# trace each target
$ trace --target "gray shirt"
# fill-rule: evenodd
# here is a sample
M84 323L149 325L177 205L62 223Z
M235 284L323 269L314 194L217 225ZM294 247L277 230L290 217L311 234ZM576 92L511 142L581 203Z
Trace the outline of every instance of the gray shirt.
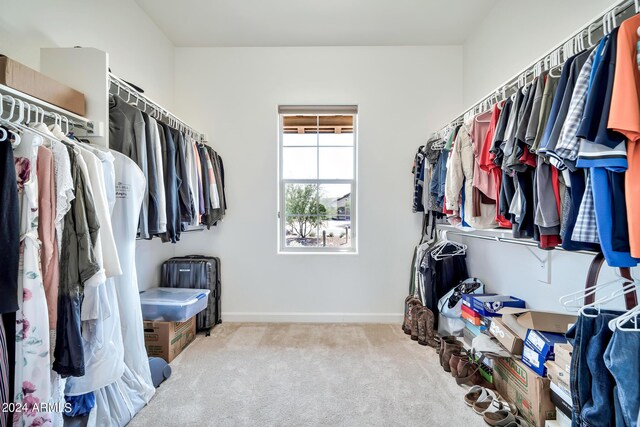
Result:
M532 147L537 135L541 109L545 86L546 72L537 79L535 90L530 116L525 135L525 143L530 147Z
M590 51L585 51L577 56L571 65L569 77L560 108L550 136L545 152L547 156L555 156L555 151L560 135L562 129L567 116L573 95L573 93L578 76L583 66L587 60L590 54Z
M132 159L141 169L148 183L149 180L146 137L145 132L145 123L141 112L136 108L116 96L110 95L109 104L109 148L121 153ZM143 202L140 214L139 229L139 237L145 239L150 238L148 227L149 189L147 184L145 191Z

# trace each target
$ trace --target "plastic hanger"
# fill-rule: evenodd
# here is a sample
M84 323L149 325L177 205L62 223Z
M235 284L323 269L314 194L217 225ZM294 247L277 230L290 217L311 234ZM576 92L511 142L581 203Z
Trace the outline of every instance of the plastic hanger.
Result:
M629 293L637 291L637 283L635 280L632 282L628 282L623 288L613 292L611 295L595 301L582 307L579 312L580 315L593 318L598 316L600 314L601 306L605 304L615 300ZM597 313L593 314L587 313L587 311L592 309L595 309Z
M70 124L68 118L64 116L61 117L63 123L65 123L65 135L69 135L70 133Z
M595 46L595 44L592 39L592 35L593 31L592 30L592 26L596 23L592 23L588 26L587 33L587 41L589 45L590 49L591 48ZM635 0L637 1L639 0Z
M432 257L436 260L440 260L449 257L466 254L467 246L463 244L457 242L449 241L447 238L447 230L441 230L441 240L435 244L433 248L430 252ZM453 247L456 249L452 252L444 254L443 251L448 245Z
M609 326L612 331L618 330L622 331L635 332L640 332L640 319L637 318L640 316L640 306L636 306L636 307L628 311L617 318L609 322Z
M16 107L20 108L20 104L16 103L20 101L24 107L24 102L13 97L7 95L6 98L10 99L11 105L9 111L9 116L5 118L0 116L0 121L4 122L8 129L7 128L8 133L12 135L12 147L14 148L18 146L21 141L21 137L18 131L22 129L18 125L17 121L13 120Z
M0 141L6 141L8 136L7 130L3 128L5 127L0 127ZM0 94L0 119L4 111L4 102L2 94Z
M567 311L578 311L584 304L585 298L589 296L594 295L599 291L618 283L629 280L620 275L617 269L615 273L617 277L613 280L603 283L597 284L594 286L577 291L564 295L559 298L559 303L562 304Z

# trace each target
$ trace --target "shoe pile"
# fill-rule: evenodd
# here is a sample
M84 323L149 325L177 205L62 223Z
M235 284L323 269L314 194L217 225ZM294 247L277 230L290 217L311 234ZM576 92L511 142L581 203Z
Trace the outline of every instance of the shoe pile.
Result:
M444 370L452 375L458 384L471 386L464 399L466 404L471 407L477 414L482 415L485 422L491 426L522 427L530 426L525 420L517 415L517 408L508 402L495 391L493 385L484 379L480 371L483 359L475 360L471 352L465 349L463 342L454 336L439 336L434 329L434 314L421 303L420 299L413 297L408 297L405 301L405 315L402 327L403 331L419 344L432 347L437 350L440 364Z
M474 412L482 416L485 422L490 426L511 427L529 427L529 424L522 418L518 416L517 408L509 403L493 390L480 386L472 386L465 396L464 400L467 405L473 408Z

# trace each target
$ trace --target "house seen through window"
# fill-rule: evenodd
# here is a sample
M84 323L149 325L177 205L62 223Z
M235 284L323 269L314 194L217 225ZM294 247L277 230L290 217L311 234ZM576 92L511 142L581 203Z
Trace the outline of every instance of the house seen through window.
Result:
M280 252L356 252L356 123L357 107L286 107L280 106L280 167L279 210Z

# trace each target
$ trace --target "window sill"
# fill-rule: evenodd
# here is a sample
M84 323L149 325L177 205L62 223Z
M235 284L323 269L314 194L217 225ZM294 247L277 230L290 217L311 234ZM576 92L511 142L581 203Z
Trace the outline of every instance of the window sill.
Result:
M341 251L338 250L334 251L298 251L278 250L276 255L322 255L320 256L329 255L357 255L359 254L357 250Z

